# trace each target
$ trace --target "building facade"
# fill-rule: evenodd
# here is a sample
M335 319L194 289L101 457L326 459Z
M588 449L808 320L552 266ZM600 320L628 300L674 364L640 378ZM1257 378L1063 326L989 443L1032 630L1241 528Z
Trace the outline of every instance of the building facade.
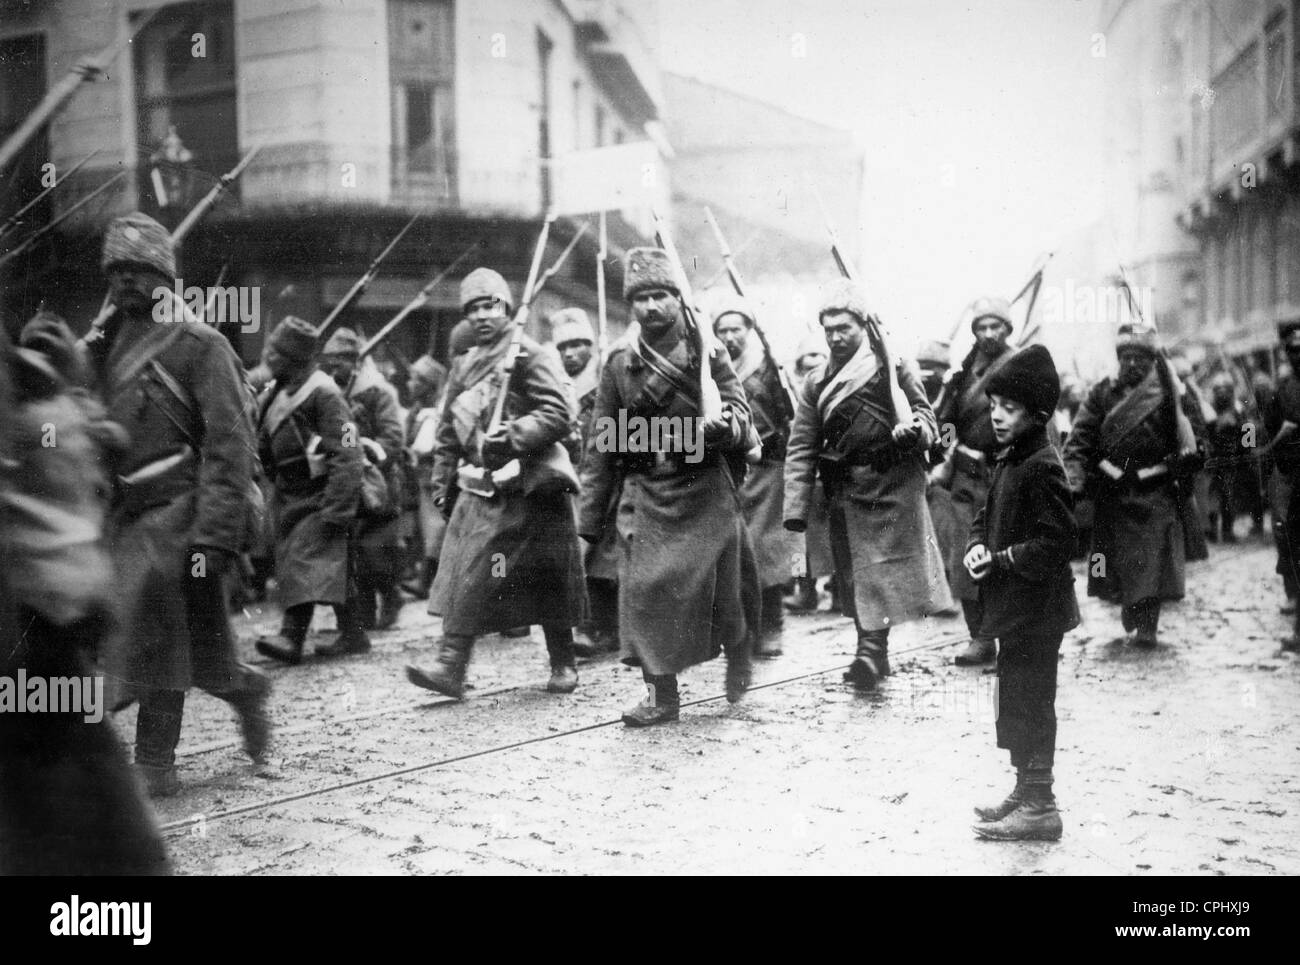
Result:
M101 307L98 241L109 218L139 207L170 226L253 146L261 150L229 195L185 240L179 263L184 284L205 287L215 282L259 290L262 319L239 343L246 361L256 359L264 331L285 313L320 320L413 214L422 215L343 322L373 332L470 244L479 240L482 249L437 288L431 303L393 341L406 359L430 347L440 351L459 314L458 279L480 263L497 268L521 290L543 215L552 203L550 161L566 151L648 139L660 117L663 95L653 56L657 28L654 2L622 3L609 0L123 0L0 0L0 59L6 73L0 120L10 129L66 72L125 32L136 31L133 42L98 83L84 85L23 158L22 188L4 201L10 211L33 193L31 178L47 161L62 172L94 150L91 161L50 196L48 214L55 217L119 170L129 174L6 269L3 298L11 316L26 317L42 300L82 329ZM591 231L533 306L533 331L544 336L548 312L569 304L595 308L596 241ZM610 291L619 291L619 252L646 239L634 221L610 217ZM574 220L561 218L552 229L548 263L577 231Z

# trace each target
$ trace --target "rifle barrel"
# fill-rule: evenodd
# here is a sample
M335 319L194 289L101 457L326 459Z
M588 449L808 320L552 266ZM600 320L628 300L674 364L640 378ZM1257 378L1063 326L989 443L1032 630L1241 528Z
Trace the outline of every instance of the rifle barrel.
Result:
M124 170L119 172L111 178L90 192L45 226L26 238L13 249L0 256L0 265L4 264L24 251L41 238L48 234L77 211L121 179L128 173Z
M436 276L405 306L369 340L361 350L360 357L365 358L411 313L424 305L431 298L439 284L466 258L482 245L482 239L474 242Z
M380 265L396 246L415 222L424 213L421 211L416 213L378 255L370 263L362 274L316 329L317 339L321 338L330 328L343 312L349 309L376 275Z

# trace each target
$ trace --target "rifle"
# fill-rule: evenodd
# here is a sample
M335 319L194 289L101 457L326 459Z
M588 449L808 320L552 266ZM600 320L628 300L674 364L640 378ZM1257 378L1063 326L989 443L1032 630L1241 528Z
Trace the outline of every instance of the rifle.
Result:
M663 220L656 210L652 210L656 239L659 245L666 253L677 279L683 314L688 332L695 342L700 357L700 372L699 381L701 414L707 422L720 422L723 418L723 408L720 391L712 375L710 367L711 354L705 331L701 325L693 291L683 265Z
M16 257L52 231L60 224L68 219L77 211L121 179L126 176L127 171L123 170L84 196L48 224L25 238L14 248L0 256L0 266Z
M366 342L360 353L360 359L367 357L406 317L426 304L433 295L438 285L467 257L482 246L484 242L480 239L474 242L459 255L449 265L422 288L420 292L372 337Z
M532 299L538 284L537 279L552 224L556 216L554 212L547 212L533 256L520 305L514 318L511 340L502 362L501 382L487 434L491 435L504 424L504 408L510 382L515 366L524 329L527 323Z
M43 127L60 111L82 84L97 79L139 32L151 21L158 11L154 10L143 16L135 28L110 46L104 49L98 56L82 62L72 69L43 99L0 148L0 170L4 169L35 135Z
M901 389L895 368L890 355L882 327L874 315L870 315L865 321L869 335L878 347L882 364L886 371L891 402L897 424L902 425L916 421L909 402ZM830 239L831 253L842 276L852 281L856 280L856 272L840 246L837 234L819 192L812 187Z
M4 224L0 226L0 238L19 224L23 215L47 196L74 174L101 150L95 149L60 177L51 185L42 191L34 198L7 219Z
M1017 348L1026 347L1042 326L1032 324L1032 314L1042 285L1044 272L1048 262L1054 257L1054 252L1048 252L1045 256L1041 256L1034 270L1029 279L1019 292L1011 301L1012 306L1028 293L1029 297L1025 317L1025 323L1016 345Z
M170 235L170 242L175 249L198 221L215 203L222 192L241 175L251 161L261 149L265 142L260 142L252 148L236 166L220 177L217 184L199 201ZM116 306L112 304L107 293L100 312L92 321L90 329L80 342L83 346L91 344L103 337L103 327L116 311Z
M1194 454L1197 450L1195 435L1189 420L1182 408L1182 401L1186 393L1186 388L1174 370L1172 361L1165 346L1160 345L1158 362L1159 376L1172 402L1175 419L1174 443L1176 452L1182 456ZM1140 321L1145 321L1140 308L1136 302L1122 265L1119 265L1120 279L1130 310L1134 312Z
M704 214L717 242L727 275L736 294L741 297L745 297L744 285L732 252L710 208L705 205ZM753 320L754 329L766 357L775 368L781 389L784 417L787 422L794 417L795 410L794 398L789 381L784 369L777 361L771 349L770 344L756 316Z
M360 277L316 329L316 335L319 340L325 335L342 313L353 305L376 275L380 265L424 212L417 212L388 244L372 261Z
M230 266L230 260L228 259L223 265L211 290L203 311L203 322L214 327L219 326L220 320L213 318L213 312L214 304Z

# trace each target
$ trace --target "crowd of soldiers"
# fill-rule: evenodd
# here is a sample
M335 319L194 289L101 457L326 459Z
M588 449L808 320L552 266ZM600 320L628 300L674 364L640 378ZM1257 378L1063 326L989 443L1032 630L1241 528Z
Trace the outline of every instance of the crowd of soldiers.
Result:
M833 607L854 620L857 644L844 681L869 691L890 675L889 631L900 623L961 610L971 636L955 663L980 667L996 661L1008 614L990 612L987 573L1002 570L1032 586L1062 561L984 544L991 485L1007 451L989 396L1029 400L1050 446L1030 460L1063 470L1051 505L1020 507L1028 522L1052 520L1063 492L1075 516L1056 541L1085 563L1088 593L1114 604L1134 647L1155 647L1162 605L1184 596L1185 562L1206 556L1206 533L1231 542L1235 517L1245 511L1259 529L1270 498L1282 581L1293 600L1300 539L1300 380L1255 381L1246 400L1226 367L1203 388L1173 367L1152 326L1130 321L1116 333L1118 374L1087 389L1012 344L1011 304L998 297L976 299L968 313L975 346L949 376L947 345L923 344L915 361L893 357L860 286L844 278L828 288L790 371L776 361L745 299L718 295L707 315L687 301L679 268L661 248L635 248L626 255L623 290L634 324L604 351L582 309L553 313L550 346L522 334L512 285L487 266L464 276L449 368L427 354L410 365L404 394L385 379L353 330L338 328L323 345L310 321L286 316L268 335L261 364L247 373L222 335L177 308L171 324L156 322L154 292L173 289L176 258L166 229L141 213L114 220L104 240L102 263L115 312L98 336L78 342L62 319L41 312L4 351L6 407L19 415L5 429L4 630L33 623L9 666L96 668L108 681L111 711L138 704L134 766L151 795L173 794L186 691L197 685L231 705L251 759L264 761L271 739L268 675L239 660L228 607L232 584L263 586L272 574L282 615L279 631L255 640L256 651L276 663L299 664L317 604L333 607L339 633L314 651L325 659L361 654L398 621L404 586L442 620L430 661L406 668L410 683L461 700L476 639L542 627L550 664L547 691L564 695L578 687L577 659L611 652L642 671L647 691L621 715L631 728L678 720L680 673L724 654L727 699L739 702L750 685L753 659L781 656L785 611L815 609L826 578ZM102 865L150 869L166 863L123 777L111 735L97 728L109 804L94 812L114 830ZM4 781L7 809L32 809L50 780L51 741L4 714L5 768L30 767L24 800ZM1032 676L1003 700L1035 702L1041 725L1055 696L1055 651L1049 681ZM1292 369L1300 363L1300 321L1279 330ZM1022 752L1029 774L1050 773L1050 746ZM628 425L660 426L653 447L625 434ZM40 446L38 428L54 423L59 445ZM999 822L1021 801L987 810Z

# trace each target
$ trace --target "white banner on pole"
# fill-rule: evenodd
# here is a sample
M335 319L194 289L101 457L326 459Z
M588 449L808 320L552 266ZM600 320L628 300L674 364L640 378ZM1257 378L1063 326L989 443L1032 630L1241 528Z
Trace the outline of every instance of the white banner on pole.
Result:
M656 146L650 140L573 152L555 158L552 162L553 207L558 215L575 215L603 211L648 207L656 203L660 183L663 178L662 159Z

